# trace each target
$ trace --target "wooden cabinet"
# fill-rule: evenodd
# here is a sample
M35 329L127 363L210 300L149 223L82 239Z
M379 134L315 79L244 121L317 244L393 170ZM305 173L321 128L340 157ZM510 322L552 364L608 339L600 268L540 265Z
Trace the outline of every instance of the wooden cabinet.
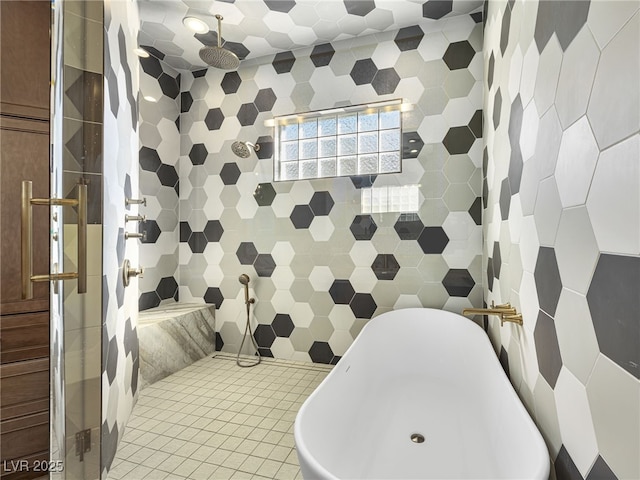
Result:
M30 1L1 0L0 5L0 299L0 440L2 480L17 480L41 476L42 472L5 472L4 467L12 461L27 460L31 464L48 458L49 440L49 284L35 284L33 300L22 300L20 282L20 196L22 180L32 180L34 197L49 198L49 124L51 4L48 0ZM33 211L33 256L34 274L49 273L49 213L47 207L36 207Z
M50 41L51 3L46 1L1 0L0 5L1 26L0 37L2 69L0 73L0 97L2 113L29 118L37 118L49 120L50 70Z

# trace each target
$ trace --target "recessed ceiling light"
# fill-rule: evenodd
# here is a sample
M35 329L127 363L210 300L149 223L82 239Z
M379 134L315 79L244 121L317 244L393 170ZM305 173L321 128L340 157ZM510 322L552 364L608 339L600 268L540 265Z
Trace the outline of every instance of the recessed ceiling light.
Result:
M183 20L183 24L188 28L193 31L197 33L205 33L209 31L209 27L204 21L198 18L194 17L184 17Z
M142 98L144 98L144 100L151 102L157 102L157 99L154 97L150 95L146 95Z
M410 153L417 153L418 151L417 149L414 149L410 150Z
M411 139L410 138L409 143L415 143L416 141L416 139Z
M143 48L139 47L135 48L134 47L133 51L136 55L142 58L147 58L151 55Z

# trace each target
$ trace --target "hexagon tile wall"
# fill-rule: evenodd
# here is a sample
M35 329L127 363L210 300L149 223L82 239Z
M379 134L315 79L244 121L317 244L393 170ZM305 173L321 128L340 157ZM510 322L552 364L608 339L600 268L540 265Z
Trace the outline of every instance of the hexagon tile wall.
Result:
M138 189L138 104L136 95L139 90L139 79L136 56L132 51L136 42L139 22L135 2L109 2L104 5L105 98L104 119L103 232L102 257L103 267L102 290L102 409L101 470L104 478L109 470L129 417L138 397L138 381L139 355L137 331L136 281L126 290L123 283L122 267L125 256L136 266L138 262L137 240L124 241L124 230L131 225L125 225L125 214L134 212L125 206L125 197L131 197Z
M188 95L180 95L180 74L155 56L140 59L140 121L139 182L140 196L147 198L147 205L137 209L146 216L148 221L138 224L139 231L146 232L146 238L139 243L140 265L145 266L145 276L139 279L139 311L178 300L179 231L179 187L178 164L180 153L180 117L181 107L188 110L190 106ZM160 57L164 56L159 52L155 52Z
M482 28L479 15L465 15L431 23L242 62L238 71L225 73L214 69L182 74L181 113L179 299L185 302L216 302L221 349L235 352L240 344L244 311L238 274L248 273L255 298L256 339L264 355L335 364L368 319L386 310L411 306L427 306L458 311L469 305L482 305L480 201L481 175L481 130ZM404 97L415 106L413 111L404 113L403 170L401 174L272 183L272 129L263 122L277 115ZM362 213L361 207L362 188L418 184L420 208L416 213ZM245 160L233 156L230 146L236 139L260 144L260 150Z
M555 462L555 477L561 479L640 478L640 107L640 17L638 2L541 1L489 2L484 45L485 70L484 109L486 114L484 162L484 261L486 302L510 302L524 313L524 327L500 327L496 320L490 322L489 333L517 391L540 428Z

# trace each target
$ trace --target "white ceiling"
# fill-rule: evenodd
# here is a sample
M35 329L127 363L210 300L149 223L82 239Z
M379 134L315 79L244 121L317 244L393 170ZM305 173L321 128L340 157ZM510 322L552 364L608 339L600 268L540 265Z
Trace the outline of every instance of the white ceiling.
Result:
M251 59L297 49L380 32L397 30L412 25L429 25L441 18L471 13L482 8L482 0L368 0L222 0L218 1L190 0L138 0L141 25L139 43L156 49L163 54L166 63L178 70L196 70L208 67L199 57L198 51L205 45L214 45L217 40L217 21L213 16L220 13L223 17L222 36L226 47L235 52L241 58ZM182 24L184 16L197 16L209 25L211 31L198 38Z

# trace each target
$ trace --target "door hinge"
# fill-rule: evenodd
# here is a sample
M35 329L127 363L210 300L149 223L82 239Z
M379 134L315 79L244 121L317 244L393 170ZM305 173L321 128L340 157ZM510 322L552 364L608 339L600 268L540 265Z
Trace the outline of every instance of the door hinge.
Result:
M75 455L80 457L80 462L84 461L84 454L91 451L91 429L86 429L75 434Z

